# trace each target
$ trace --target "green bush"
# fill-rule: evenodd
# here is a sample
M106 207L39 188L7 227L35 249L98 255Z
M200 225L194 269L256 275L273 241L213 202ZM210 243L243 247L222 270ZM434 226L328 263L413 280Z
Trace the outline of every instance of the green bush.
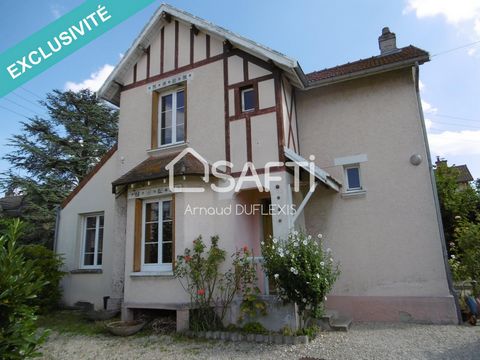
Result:
M18 220L14 220L4 235L0 237L0 358L4 360L22 359L36 355L36 347L44 341L46 335L37 333L36 316L36 307L31 305L31 301L42 289L45 284L43 277L35 272L35 263L24 258L22 249L16 244L22 229L22 223Z
M26 245L22 247L24 258L34 262L33 270L37 277L43 276L44 280L48 282L31 302L34 305L38 307L39 312L43 313L57 308L59 302L62 294L59 282L65 274L60 270L63 264L61 257L45 247L41 245Z
M262 242L262 252L264 259L264 268L269 278L273 278L277 286L280 298L286 303L297 303L302 329L307 325L307 319L320 317L323 313L324 301L332 288L339 274L338 265L334 263L330 248L324 251L321 245L321 234L315 239L303 232L293 231L286 240L273 238L266 242Z
M247 322L242 328L243 332L247 333L256 334L266 334L269 332L268 331L261 323L257 322Z

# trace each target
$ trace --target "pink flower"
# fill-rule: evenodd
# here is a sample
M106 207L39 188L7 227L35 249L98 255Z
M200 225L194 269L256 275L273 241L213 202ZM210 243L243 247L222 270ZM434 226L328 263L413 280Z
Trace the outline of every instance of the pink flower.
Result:
M203 289L199 289L197 292L197 294L201 296L205 295L205 290Z
M249 249L247 245L246 244L243 248L244 253L247 253Z
M188 255L186 256L185 257L185 261L187 264L190 260L191 262L192 257Z

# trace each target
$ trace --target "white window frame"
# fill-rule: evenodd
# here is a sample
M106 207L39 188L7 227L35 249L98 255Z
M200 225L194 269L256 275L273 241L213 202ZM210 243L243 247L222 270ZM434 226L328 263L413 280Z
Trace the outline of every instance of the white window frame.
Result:
M175 256L174 251L174 236L175 216L173 206L173 197L169 196L165 197L150 199L144 199L142 202L142 228L141 251L141 272L171 272L173 269L173 260ZM146 211L146 205L150 203L159 203L159 216L158 220L159 224L158 229L159 232L158 237L159 240L158 245L157 264L145 264L145 233ZM167 201L171 201L172 219L172 263L162 263L163 247L163 225L162 227L163 219L163 202Z
M250 92L250 91L254 93L254 97L255 95L255 91L254 87L247 87L249 88L242 89L241 92L241 106L242 112L250 112L255 110L255 105L254 103L254 107L250 109L245 109L245 106L244 95L246 92Z
M362 177L361 172L360 164L356 163L358 164L351 164L344 166L344 172L346 188L346 192L359 192L364 190ZM348 170L354 168L358 169L359 183L360 187L352 188L350 187L349 182L348 174Z
M82 231L80 255L80 269L101 269L104 261L104 256L103 258L105 243L105 216L104 212L96 212L94 213L82 214L81 231ZM85 247L87 227L87 217L96 217L95 237L94 260L94 265L85 265ZM100 225L100 216L103 216L104 220L103 230L102 259L102 264L98 265L98 245Z
M158 120L158 140L159 148L165 147L169 147L173 145L182 144L186 142L185 131L186 119L185 114L186 106L185 87L177 88L168 91L159 93L158 110ZM172 142L170 143L162 144L162 124L161 120L162 116L162 103L163 97L167 96L172 94ZM177 93L183 91L184 95L184 138L181 142L176 140L177 118Z

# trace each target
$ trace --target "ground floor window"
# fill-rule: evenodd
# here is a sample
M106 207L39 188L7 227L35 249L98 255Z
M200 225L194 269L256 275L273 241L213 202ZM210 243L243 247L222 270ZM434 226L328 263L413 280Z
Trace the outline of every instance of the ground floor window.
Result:
M173 206L171 197L166 199L144 200L143 204L142 239L142 271L171 271L174 254L173 241Z
M83 215L82 248L82 258L81 263L83 268L101 268L102 263L103 249L104 225L104 213L97 213L94 214Z

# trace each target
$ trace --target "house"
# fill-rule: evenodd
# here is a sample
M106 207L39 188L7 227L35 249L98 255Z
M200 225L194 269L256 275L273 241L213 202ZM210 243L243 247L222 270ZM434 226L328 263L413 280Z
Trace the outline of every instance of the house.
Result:
M312 234L323 233L325 241L341 264L341 274L326 305L356 320L402 321L407 320L437 323L457 323L457 313L449 275L429 153L418 88L419 66L429 60L429 53L413 46L397 48L395 34L384 28L379 39L380 55L308 74L303 72L297 61L204 20L168 5L161 5L99 91L98 96L120 107L118 145L111 150L63 203L59 219L56 251L64 255L67 274L63 281L64 303L89 302L100 308L105 297L122 308L123 319L131 318L135 309L176 309L178 322L185 320L189 298L172 274L174 259L199 236L219 235L221 247L230 253L247 244L260 257L259 243L268 236L285 237L292 228L302 228ZM225 188L232 178L236 188L228 192L213 191L212 184ZM247 211L259 205L278 210L266 213ZM268 282L260 277L262 290L270 300ZM217 209L246 209L239 213L216 213ZM260 190L255 178L262 184L274 177L273 183ZM276 328L289 319L277 318Z
M471 182L475 180L474 179L470 172L467 165L463 164L464 165L453 165L453 169L454 168L458 171L457 182L459 188L461 189L465 189L469 187ZM448 165L447 160L441 159L438 155L435 163L436 167L440 166L442 164L448 167Z

